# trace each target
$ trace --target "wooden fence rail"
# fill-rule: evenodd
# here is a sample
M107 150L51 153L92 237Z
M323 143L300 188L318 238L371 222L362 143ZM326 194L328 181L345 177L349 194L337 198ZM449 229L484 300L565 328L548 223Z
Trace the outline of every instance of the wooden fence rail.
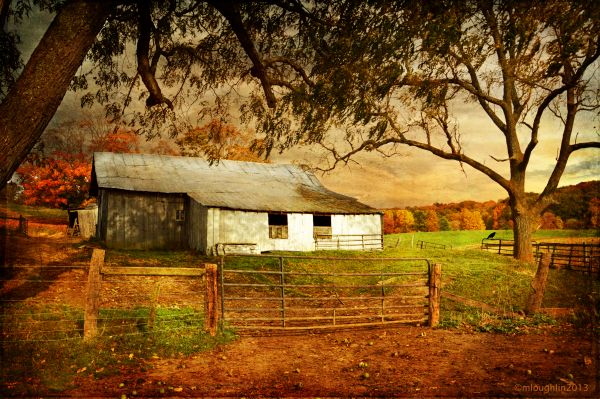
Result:
M383 249L383 235L379 234L333 235L324 234L318 234L314 236L315 244L315 250L335 250L340 249L363 250L379 250Z
M216 288L217 284L216 271L218 267L214 264L204 264L204 268L171 268L149 267L104 267L104 261L105 251L101 249L94 249L88 271L88 280L86 290L86 303L84 315L84 340L88 340L97 336L101 294L102 276L139 276L202 277L206 275L207 290L205 298L205 327L212 336L216 334L218 320ZM148 325L153 326L156 312L156 298L152 303ZM160 290L160 282L158 282L152 297L157 298ZM214 287L211 291L210 287Z
M561 243L539 242L534 241L532 244L536 260L539 260L544 253L550 254L550 267L559 269L562 268L570 270L579 271L590 273L600 273L600 243L596 242L592 243ZM481 249L502 255L512 256L514 252L514 240L494 239L490 240L484 239L481 244Z
M452 249L452 246L450 245L435 243L419 240L418 239L416 246L417 248L422 249L430 248L433 249Z

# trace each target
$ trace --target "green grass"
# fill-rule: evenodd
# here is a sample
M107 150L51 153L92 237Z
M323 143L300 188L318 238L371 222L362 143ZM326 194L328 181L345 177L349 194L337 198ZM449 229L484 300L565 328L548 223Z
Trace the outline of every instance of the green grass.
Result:
M51 221L58 221L66 223L68 222L68 215L66 210L60 209L49 208L41 207L35 207L19 204L9 203L7 207L11 211L19 214L27 218L33 218L46 220Z
M384 243L387 251L395 252L394 249L406 250L416 247L418 240L450 246L456 249L472 247L480 245L482 240L488 236L491 232L496 231L495 238L500 239L513 240L513 230L494 230L482 231L476 230L474 231L456 231L424 232L406 233L386 235L384 238ZM542 241L545 239L575 237L598 237L598 232L595 230L537 230L533 236L533 240Z
M160 357L176 357L204 351L233 340L235 336L231 330L223 330L214 338L205 332L202 314L196 310L188 307L180 308L156 308L154 324L149 322L150 308L120 309L101 309L99 316L98 336L88 341L82 340L83 326L83 309L50 305L28 306L23 305L15 307L10 314L6 313L0 317L3 329L2 360L0 364L0 381L30 381L7 390L2 384L0 394L8 396L22 395L27 396L43 394L47 391L60 392L72 387L74 376L90 376L97 379L117 373L123 368L142 369L148 367L148 359Z
M200 267L203 260L197 254L192 251L186 251L182 250L178 251L152 250L132 250L110 249L106 252L105 263L121 266L144 266L144 264L153 265L159 265L162 267Z

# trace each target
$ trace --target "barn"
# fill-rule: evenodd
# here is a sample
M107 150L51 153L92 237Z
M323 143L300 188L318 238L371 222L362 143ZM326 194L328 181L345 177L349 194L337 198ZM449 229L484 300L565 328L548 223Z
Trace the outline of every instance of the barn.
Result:
M316 249L382 249L382 213L350 197L333 192L324 187L312 173L299 166L222 160L212 164L201 158L140 154L102 153L94 153L90 193L98 199L98 219L96 236L110 248L133 249L194 249L204 254L229 253L258 253L277 250L294 251L312 251Z

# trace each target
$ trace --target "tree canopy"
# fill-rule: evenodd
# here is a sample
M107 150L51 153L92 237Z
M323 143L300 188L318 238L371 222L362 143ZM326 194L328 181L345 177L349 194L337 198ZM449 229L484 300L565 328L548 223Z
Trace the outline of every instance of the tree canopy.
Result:
M539 214L551 204L553 195L572 153L588 148L600 148L597 127L578 132L574 128L577 118L598 119L600 106L598 75L600 48L600 3L584 1L480 1L404 2L349 2L339 10L339 21L334 28L322 32L319 50L327 54L313 66L308 89L291 90L284 95L275 113L263 108L256 116L260 124L270 130L267 146L285 148L294 143L317 143L330 153L331 167L348 162L360 151L378 151L390 157L405 145L416 148L472 168L486 175L508 193L517 242L517 257L531 259L531 232ZM533 155L540 141L554 139L559 143L555 164L542 192L534 196L526 195L526 176ZM471 110L477 108L489 124L466 128L459 111L466 103ZM504 153L482 153L480 144L474 147L470 143L487 143L495 140L503 143Z
M258 98L269 109L275 109L279 95L297 85L305 85L309 82L307 66L314 64L317 26L332 23L336 2L288 0L248 1L192 1L172 0L168 1L124 0L103 1L87 0L13 0L0 3L2 29L0 39L3 60L0 75L0 132L3 139L0 143L0 176L3 185L39 138L69 88L82 91L82 105L102 104L113 121L118 119L140 132L152 135L187 131L203 117L232 120L232 113L242 102L254 107ZM24 25L34 6L57 14L24 68L18 50L19 28ZM195 113L190 121L184 113L192 107Z

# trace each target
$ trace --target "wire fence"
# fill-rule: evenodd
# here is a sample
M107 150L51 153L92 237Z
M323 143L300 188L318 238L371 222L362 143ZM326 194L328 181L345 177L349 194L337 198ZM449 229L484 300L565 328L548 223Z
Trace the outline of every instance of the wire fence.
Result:
M52 265L48 266L20 266L2 270L0 277L0 342L3 346L17 343L52 342L78 340L83 340L89 265ZM204 295L201 278L176 276L122 276L104 275L99 293L99 313L96 320L98 335L102 337L112 337L149 336L175 334L201 334L204 328Z

